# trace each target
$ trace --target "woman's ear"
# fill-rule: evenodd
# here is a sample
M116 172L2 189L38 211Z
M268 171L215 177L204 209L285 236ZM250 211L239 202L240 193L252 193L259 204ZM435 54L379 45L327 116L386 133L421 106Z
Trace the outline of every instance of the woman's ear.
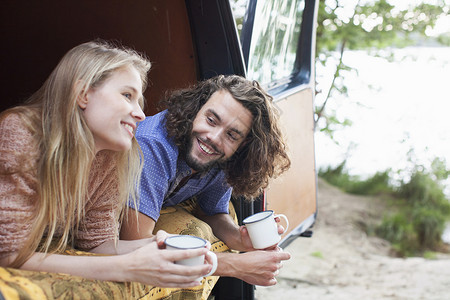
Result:
M79 107L84 110L87 106L88 102L88 94L82 87L82 83L81 81L77 81L74 88L76 93L78 94L77 99L78 100L76 100Z
M84 93L84 92L80 94L77 98L77 103L80 108L84 110L87 106L88 102L88 98L87 93Z

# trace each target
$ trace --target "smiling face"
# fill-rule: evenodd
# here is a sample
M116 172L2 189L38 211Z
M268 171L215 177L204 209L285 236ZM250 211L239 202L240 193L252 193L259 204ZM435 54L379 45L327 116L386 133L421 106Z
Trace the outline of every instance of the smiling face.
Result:
M253 118L251 112L240 103L233 98L229 92L221 90L214 93L208 101L203 106L194 119L190 143L187 151L186 160L187 164L195 171L203 171L207 170L217 163L225 161L233 155L246 138L250 130Z
M118 69L98 87L90 88L84 96L80 96L78 100L78 105L83 109L83 113L87 124L93 135L95 144L96 152L106 149L116 151L124 151L130 149L132 144L132 140L137 122L144 120L145 116L139 104L140 99L142 99L142 82L139 73L135 68L130 66Z

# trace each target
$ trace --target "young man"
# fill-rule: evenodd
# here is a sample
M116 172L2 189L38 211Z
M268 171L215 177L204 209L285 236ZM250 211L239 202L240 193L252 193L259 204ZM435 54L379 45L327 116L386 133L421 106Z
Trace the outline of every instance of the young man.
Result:
M145 161L140 190L139 219L135 221L135 210L129 210L130 216L121 229L121 238L132 239L151 237L163 207L171 207L195 197L196 203L195 216L207 223L211 228L215 236L221 240L231 249L246 253L218 253L219 265L215 275L239 278L251 284L262 285L274 285L282 261L290 258L290 254L276 247L258 251L253 248L245 227L238 227L228 212L231 194L245 197L250 199L259 195L267 185L270 178L280 174L289 168L290 164L278 124L278 117L270 96L261 89L258 83L249 81L241 77L233 76L218 76L200 83L192 88L174 92L165 100L166 110L141 122L136 133L136 137L143 151Z

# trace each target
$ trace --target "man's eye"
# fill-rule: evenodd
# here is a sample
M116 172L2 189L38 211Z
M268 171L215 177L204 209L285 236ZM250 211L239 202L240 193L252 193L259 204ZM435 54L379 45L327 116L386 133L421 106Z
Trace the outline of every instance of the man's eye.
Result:
M238 139L238 135L232 132L230 132L229 131L228 136L232 141L237 141Z
M213 118L209 117L207 117L207 122L214 125L215 124L215 120Z

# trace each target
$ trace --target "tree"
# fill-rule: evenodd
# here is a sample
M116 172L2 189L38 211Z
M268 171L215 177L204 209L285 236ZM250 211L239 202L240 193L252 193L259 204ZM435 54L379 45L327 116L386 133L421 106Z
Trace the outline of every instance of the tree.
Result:
M380 0L367 2L359 0L350 8L347 2L344 7L342 0L321 0L319 4L316 52L316 63L324 65L330 62L330 58L335 57L335 72L330 85L324 93L324 102L316 104L315 113L315 124L317 130L323 131L333 138L333 133L337 125L347 126L352 123L348 120L338 120L334 111L325 111L327 103L338 95L347 95L347 89L344 79L345 73L354 70L342 62L345 51L363 49L384 49L392 47L402 47L413 44L420 40L429 39L426 32L434 27L438 18L448 14L450 5L446 5L444 0L438 1L434 4L422 3L416 6L411 6L402 10L384 0ZM450 44L448 35L435 38L437 42Z

